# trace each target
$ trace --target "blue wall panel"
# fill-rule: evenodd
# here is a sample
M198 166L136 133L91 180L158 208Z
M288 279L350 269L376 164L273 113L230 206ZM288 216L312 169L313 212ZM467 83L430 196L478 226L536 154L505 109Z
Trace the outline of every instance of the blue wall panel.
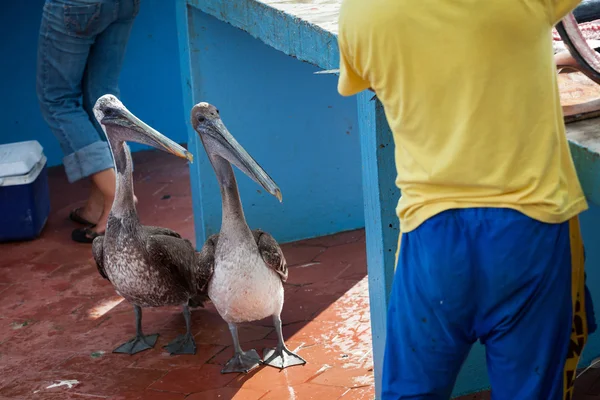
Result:
M175 11L175 3L171 1L153 0L143 0L140 12L134 25L121 78L122 99L130 110L163 133L178 142L183 143L188 141L183 115ZM1 87L0 118L2 125L0 129L0 144L33 139L40 141L51 165L61 165L63 155L56 140L41 117L35 91L35 81L37 42L43 0L3 1L0 16L0 34L3 39L0 44L1 59L0 64ZM138 150L144 146L133 144L131 149Z
M600 324L600 244L600 236L598 230L600 223L600 206L590 204L590 209L580 215L581 227L586 254L586 266L587 284L591 294L595 308L596 322ZM600 334L596 332L590 336L588 342L584 350L581 365L587 366L594 359L600 356Z
M339 97L336 90L336 77L313 75L317 68L276 51L245 33L194 9L192 25L195 29L191 51L192 62L200 71L194 95L196 101L207 101L218 107L225 124L238 140L280 186L283 196L282 204L236 169L246 216L251 227L260 227L272 233L281 242L332 233L364 226L359 139L357 125L356 99ZM207 236L217 231L221 222L221 201L216 179L205 154L199 154L197 160L201 165L200 183L202 191L204 224Z

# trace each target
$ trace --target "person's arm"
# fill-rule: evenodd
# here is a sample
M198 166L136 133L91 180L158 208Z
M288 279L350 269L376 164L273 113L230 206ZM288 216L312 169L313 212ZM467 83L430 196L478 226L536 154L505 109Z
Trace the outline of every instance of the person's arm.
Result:
M338 37L340 60L340 66L338 84L338 92L343 96L349 96L354 95L362 91L370 88L370 84L356 72L356 70L347 54L344 50L344 45L341 39Z
M355 5L350 1L344 1L341 6L338 23L338 45L340 57L340 65L338 83L338 91L341 96L351 96L370 88L370 84L362 72L364 72L356 59L356 52L350 50L360 48L360 43L356 43L361 38L360 25L355 19L357 18Z
M549 5L549 10L551 22L552 26L556 25L561 20L569 13L573 11L581 2L583 0L547 0Z

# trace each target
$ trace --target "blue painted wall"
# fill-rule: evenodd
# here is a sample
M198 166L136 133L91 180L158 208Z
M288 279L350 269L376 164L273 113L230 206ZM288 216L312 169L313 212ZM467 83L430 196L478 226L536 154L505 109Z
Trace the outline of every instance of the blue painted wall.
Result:
M600 266L600 238L598 228L600 225L600 206L594 205L590 205L590 209L582 214L580 219L583 238L586 254L586 266L587 284L590 291L595 309L596 322L600 325L600 269L597 267ZM581 365L587 366L594 359L600 356L600 335L598 331L590 336L588 343L585 348Z
M217 106L226 125L235 137L280 186L283 196L282 204L239 171L236 172L246 216L251 227L260 227L270 232L279 242L323 235L364 226L360 156L360 144L357 127L357 111L355 98L341 98L337 93L335 76L313 76L317 68L288 56L269 47L240 30L196 10L193 14L194 33L192 51L192 62L199 71L196 81L195 101L207 101ZM201 145L197 151L197 162L201 163L199 181L201 189L203 225L207 236L217 231L221 223L221 199L214 173Z
M187 142L187 137L182 102L177 35L175 17L175 2L160 0L143 0L140 12L134 25L121 78L122 99L130 110L163 133L180 143ZM62 153L57 142L40 115L35 89L36 56L39 25L44 0L2 1L0 16L0 65L1 86L0 119L2 126L0 133L0 144L33 139L40 141L51 165L62 164ZM138 150L145 146L133 144L131 149Z

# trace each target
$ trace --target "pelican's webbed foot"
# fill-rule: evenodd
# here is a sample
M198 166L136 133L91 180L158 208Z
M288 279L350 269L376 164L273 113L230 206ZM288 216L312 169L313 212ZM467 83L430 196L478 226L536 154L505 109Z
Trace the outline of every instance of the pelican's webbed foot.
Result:
M270 366L281 369L297 365L303 365L307 362L301 357L292 352L284 345L278 345L277 348L265 349L263 353L263 357L264 359L263 363Z
M283 336L281 319L279 315L274 315L273 318L278 340L277 348L271 349L265 349L263 353L264 359L264 364L277 368L283 369L291 366L307 364L305 360L292 352L286 347Z
M159 335L155 334L145 336L140 334L141 335L137 335L132 339L113 350L113 353L123 353L132 355L142 351L147 350L153 348L156 342Z
M261 359L256 350L253 349L246 352L236 352L233 357L226 364L221 373L247 373L257 367L261 364Z
M187 354L196 355L196 346L195 341L192 335L188 333L180 335L174 340L164 347L171 355L178 355Z
M196 355L196 344L192 334L191 333L191 314L188 305L183 305L183 314L185 319L186 325L186 334L180 335L174 340L164 347L172 355L183 354L187 354Z
M142 310L138 305L134 305L134 309L136 321L136 336L132 339L113 350L114 353L118 353L133 354L149 349L153 348L158 338L159 334L144 335L142 331Z

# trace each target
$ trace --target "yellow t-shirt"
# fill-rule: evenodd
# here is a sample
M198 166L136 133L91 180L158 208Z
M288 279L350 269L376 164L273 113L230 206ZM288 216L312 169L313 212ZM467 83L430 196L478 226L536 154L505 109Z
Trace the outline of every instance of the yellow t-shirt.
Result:
M549 223L562 223L588 208L575 170L566 137L553 56L551 28L581 1L574 0L343 0L339 20L340 75L338 89L341 95L348 96L372 87L381 101L394 136L398 186L402 194L397 209L403 232L411 231L428 218L447 209L475 207L500 207L516 209L537 220Z

